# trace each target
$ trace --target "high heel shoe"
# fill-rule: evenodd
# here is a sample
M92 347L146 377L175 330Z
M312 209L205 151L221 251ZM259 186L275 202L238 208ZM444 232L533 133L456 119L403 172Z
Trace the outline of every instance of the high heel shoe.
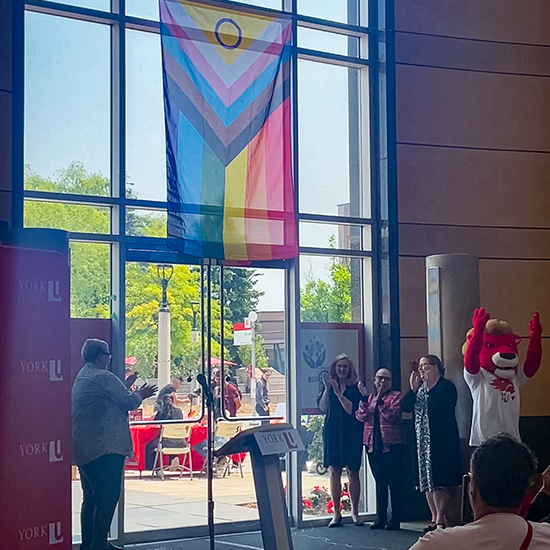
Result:
M342 518L341 514L337 520L336 520L333 518L328 525L328 528L332 528L339 527L342 525Z

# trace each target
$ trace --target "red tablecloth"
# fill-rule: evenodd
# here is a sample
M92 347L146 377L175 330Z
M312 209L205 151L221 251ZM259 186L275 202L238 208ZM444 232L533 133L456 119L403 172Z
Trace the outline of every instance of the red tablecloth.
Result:
M143 471L145 468L145 457L147 444L160 436L161 429L161 425L132 425L130 428L135 456L127 460L126 469ZM190 444L192 448L191 455L194 472L202 470L204 462L204 454L199 453L196 449L201 449L207 437L207 427L197 424L192 427L190 439ZM164 464L169 464L170 461L169 456L164 456Z

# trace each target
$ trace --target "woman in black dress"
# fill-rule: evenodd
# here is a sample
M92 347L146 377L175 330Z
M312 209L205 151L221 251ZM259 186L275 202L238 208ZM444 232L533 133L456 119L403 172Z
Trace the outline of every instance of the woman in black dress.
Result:
M446 528L448 520L452 487L460 486L462 477L459 434L455 414L457 399L457 389L451 381L444 378L444 369L439 358L434 355L427 355L419 359L418 372L413 370L410 377L410 389L402 401L402 411L407 412L414 412L414 418L418 459L419 481L419 490L425 493L432 516L432 520L425 531L434 530L438 527Z
M324 389L319 400L319 408L326 416L323 432L324 464L330 470L330 490L333 503L333 518L328 526L336 527L341 525L342 518L340 509L341 491L341 477L343 468L347 468L349 481L349 491L352 509L350 514L356 526L364 525L359 516L358 508L360 493L360 484L359 473L362 455L362 436L363 424L355 419L355 415L361 395L357 386L358 378L357 372L353 364L347 355L341 354L336 357L329 370L329 375L324 377Z

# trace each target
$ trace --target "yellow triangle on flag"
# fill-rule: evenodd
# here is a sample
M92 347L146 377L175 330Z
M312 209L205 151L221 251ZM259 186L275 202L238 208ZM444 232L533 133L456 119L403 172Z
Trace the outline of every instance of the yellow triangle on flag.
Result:
M181 4L226 64L230 65L239 58L276 18L257 14L249 14L236 10L220 8L213 6L185 0L179 0Z

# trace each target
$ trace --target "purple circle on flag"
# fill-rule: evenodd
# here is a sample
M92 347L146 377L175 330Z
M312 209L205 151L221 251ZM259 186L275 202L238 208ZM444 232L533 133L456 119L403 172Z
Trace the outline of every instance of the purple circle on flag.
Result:
M219 44L223 47L230 50L237 49L241 45L242 41L242 30L238 24L233 20L229 18L221 18L217 23L215 29L215 36ZM237 41L233 44L228 44L224 43L220 35L219 30L223 23L228 23L234 26L237 32Z

